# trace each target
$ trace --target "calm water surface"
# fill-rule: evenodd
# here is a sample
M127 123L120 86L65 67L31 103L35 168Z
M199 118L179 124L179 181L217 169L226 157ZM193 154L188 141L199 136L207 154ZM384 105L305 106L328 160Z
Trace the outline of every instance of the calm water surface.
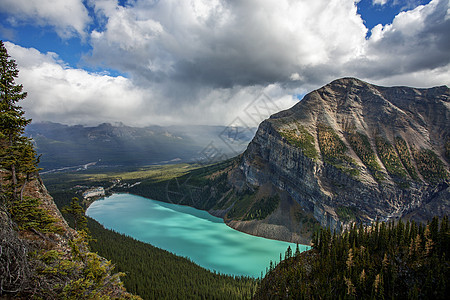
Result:
M104 199L96 201L88 208L86 214L101 223L106 227L182 256L187 257L201 266L221 273L259 277L269 265L270 260L279 262L280 253L284 254L289 244L294 252L295 244L261 238L242 233L227 226L222 219L210 215L206 212L189 207L165 203L129 194L115 194ZM310 248L307 246L299 245L301 252Z

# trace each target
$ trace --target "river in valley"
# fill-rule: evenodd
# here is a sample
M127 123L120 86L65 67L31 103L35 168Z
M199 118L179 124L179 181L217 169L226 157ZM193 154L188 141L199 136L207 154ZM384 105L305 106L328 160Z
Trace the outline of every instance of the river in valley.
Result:
M136 239L185 257L205 268L226 274L259 277L263 274L271 261L279 262L281 252L283 256L288 246L295 252L295 244L262 238L246 234L235 230L227 226L222 219L212 216L208 213L194 208L161 202L130 194L114 194L91 204L85 214L93 218L107 228L130 236ZM308 250L309 246L299 245L301 251Z

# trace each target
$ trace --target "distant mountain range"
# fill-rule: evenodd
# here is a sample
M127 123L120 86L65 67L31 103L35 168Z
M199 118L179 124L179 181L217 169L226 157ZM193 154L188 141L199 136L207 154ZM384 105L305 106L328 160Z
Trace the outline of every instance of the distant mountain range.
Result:
M114 125L106 123L93 127L87 127L80 125L71 126L48 122L30 124L26 130L26 135L33 139L38 153L42 154L40 163L40 167L44 168L43 172L58 169L65 169L82 168L94 165L101 166L134 166L183 162L208 162L234 156L244 151L255 132L257 128L238 128L222 126L170 126L166 127L154 126L142 128L132 127L121 124ZM233 132L240 132L234 135Z

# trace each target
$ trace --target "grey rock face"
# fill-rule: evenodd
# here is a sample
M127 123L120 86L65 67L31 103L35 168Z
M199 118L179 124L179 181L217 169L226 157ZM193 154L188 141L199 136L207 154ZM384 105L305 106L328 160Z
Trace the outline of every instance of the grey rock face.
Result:
M344 78L333 82L307 95L295 106L272 116L261 123L254 138L243 155L239 167L249 185L258 187L270 182L280 190L288 193L306 212L311 212L322 225L337 229L356 221L368 223L376 219L385 220L408 217L424 220L434 215L448 215L450 211L449 195L450 101L450 89L445 86L426 89L418 89L406 87L378 87L353 78ZM307 135L311 135L309 149L303 139ZM307 154L314 150L318 155Z

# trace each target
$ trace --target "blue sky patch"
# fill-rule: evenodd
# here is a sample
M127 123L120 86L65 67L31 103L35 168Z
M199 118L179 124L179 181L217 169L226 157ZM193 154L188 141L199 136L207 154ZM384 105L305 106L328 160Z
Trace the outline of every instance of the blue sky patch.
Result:
M369 33L372 28L379 24L384 25L392 23L393 19L402 11L410 10L415 8L420 5L428 4L431 0L419 0L415 1L407 0L389 0L383 5L373 3L373 0L362 0L357 4L358 12L364 21L365 26L369 29Z

